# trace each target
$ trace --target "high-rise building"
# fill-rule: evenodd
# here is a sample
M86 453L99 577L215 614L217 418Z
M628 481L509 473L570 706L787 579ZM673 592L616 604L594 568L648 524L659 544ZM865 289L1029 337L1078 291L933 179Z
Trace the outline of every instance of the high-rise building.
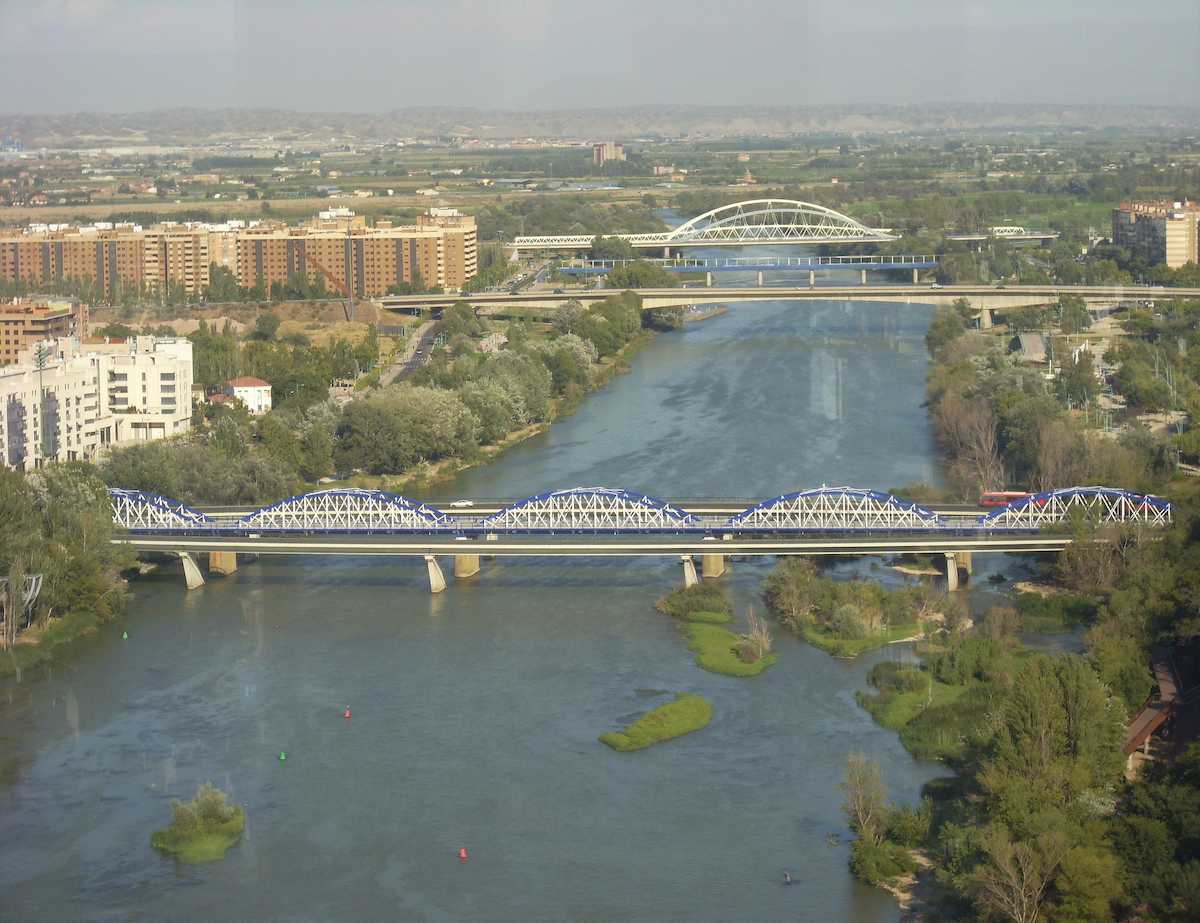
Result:
M133 226L110 226L103 228L73 228L0 234L0 280L18 282L35 287L40 284L68 281L90 283L100 292L111 296L122 290L142 291L144 234Z
M210 251L210 233L207 229L180 227L162 227L144 232L142 277L147 294L160 294L169 286L177 287L189 295L202 293L209 285L211 260Z
M1164 264L1171 268L1178 268L1188 263L1200 263L1200 205L1186 201L1124 202L1112 213L1112 237L1115 245L1127 248L1151 264Z
M19 298L0 302L0 366L15 363L20 355L38 341L68 337L86 338L88 325L88 305L65 300L48 299Z
M187 339L141 336L124 340L81 340L71 337L43 341L24 352L17 364L0 368L0 463L18 470L32 470L50 461L91 460L105 447L153 440L188 432L191 420L192 344Z
M593 165L601 166L610 161L621 162L626 161L626 155L622 144L610 141L593 143Z

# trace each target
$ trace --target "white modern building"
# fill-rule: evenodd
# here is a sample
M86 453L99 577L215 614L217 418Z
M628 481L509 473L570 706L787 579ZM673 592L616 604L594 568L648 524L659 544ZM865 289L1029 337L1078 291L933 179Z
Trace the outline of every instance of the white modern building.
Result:
M141 336L124 340L97 340L81 342L73 337L42 341L21 354L16 364L0 368L0 464L19 470L32 470L49 461L92 460L105 447L155 440L188 432L191 424L192 344L187 339Z
M226 382L224 390L225 394L241 402L253 417L268 413L272 408L271 385L267 382L256 377L244 376Z

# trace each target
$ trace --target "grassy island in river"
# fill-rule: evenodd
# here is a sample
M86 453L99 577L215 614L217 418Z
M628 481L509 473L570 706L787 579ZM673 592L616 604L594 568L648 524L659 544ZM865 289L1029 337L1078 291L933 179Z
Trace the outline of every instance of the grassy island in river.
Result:
M622 731L602 734L599 738L601 742L618 751L625 752L637 750L696 731L706 726L712 719L712 706L706 699L693 694L679 693L674 700L654 708Z
M199 788L195 799L190 802L172 801L172 821L170 826L155 832L150 840L153 847L184 862L197 863L219 860L240 839L246 823L242 807L227 804L225 793L206 782Z

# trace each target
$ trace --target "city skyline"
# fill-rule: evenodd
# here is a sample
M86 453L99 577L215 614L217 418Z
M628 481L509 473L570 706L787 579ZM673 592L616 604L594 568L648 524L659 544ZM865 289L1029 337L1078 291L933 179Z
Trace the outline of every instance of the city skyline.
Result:
M873 2L845 8L822 0L794 3L760 0L731 17L726 6L672 1L648 6L617 0L600 12L549 0L500 9L476 3L350 2L333 9L311 2L144 3L139 0L61 0L37 5L0 2L0 31L10 49L0 62L0 79L19 89L5 110L15 113L128 112L178 106L294 109L298 111L371 112L420 105L529 109L642 105L755 105L971 102L1196 105L1200 100L1200 8L1177 0L1138 10L1106 0L1078 10L1042 10L1032 3L933 2L913 11Z

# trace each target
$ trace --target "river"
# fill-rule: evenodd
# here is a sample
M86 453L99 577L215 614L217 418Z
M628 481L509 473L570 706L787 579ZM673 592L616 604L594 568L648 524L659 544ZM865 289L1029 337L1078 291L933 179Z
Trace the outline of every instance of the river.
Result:
M758 679L711 675L694 666L675 625L652 609L656 596L682 579L678 562L598 559L485 561L481 574L431 597L422 563L405 559L264 558L189 594L171 567L137 583L127 619L83 643L54 671L1 689L0 918L18 920L738 920L885 921L899 916L889 896L854 881L847 870L847 834L837 787L847 752L860 749L879 760L892 797L909 802L942 767L916 762L854 703L871 663L904 654L897 647L846 664L782 634L779 662ZM764 497L823 483L881 487L937 478L935 453L923 408L927 307L827 301L750 304L655 340L573 416L438 492L443 496L513 497L570 486L615 486L674 496ZM211 779L247 808L246 835L221 863L178 867L149 848L150 833L169 818L169 803ZM710 698L715 720L698 733L634 754L616 754L595 740L682 689ZM726 578L740 613L755 604L770 561L737 561ZM895 573L870 561L843 565L895 582ZM786 868L798 884L780 886Z

